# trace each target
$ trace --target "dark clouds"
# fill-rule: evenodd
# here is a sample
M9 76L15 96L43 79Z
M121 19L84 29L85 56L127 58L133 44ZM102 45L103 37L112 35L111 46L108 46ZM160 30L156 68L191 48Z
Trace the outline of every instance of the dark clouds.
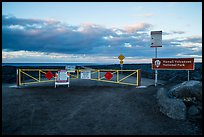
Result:
M80 26L70 26L66 24L63 24L57 21L51 20L41 20L27 19L23 19L12 17L8 17L4 15L2 16L3 40L3 49L14 50L23 50L34 51L47 52L70 53L84 53L89 54L98 52L101 53L106 54L106 48L108 51L108 45L111 45L116 51L123 47L124 43L128 42L132 44L144 45L143 40L137 39L144 36L147 40L147 34L137 34L137 31L147 30L150 25L146 24L141 24L128 27L128 30L105 28L105 27L93 24L83 24ZM134 30L134 32L131 31L131 34L129 34L130 29ZM138 38L134 38L130 36L137 36Z
M27 19L17 18L13 16L2 15L2 46L4 50L18 51L21 50L51 53L78 54L93 54L111 56L116 56L123 52L127 56L137 56L152 57L153 53L152 54L153 49L150 48L150 32L153 25L146 23L138 23L122 28L106 28L106 27L94 24L83 24L79 26L73 26L54 20L49 20ZM179 49L173 46L181 45L182 42L187 42L202 43L202 39L199 37L190 37L183 40L178 40L174 39L170 40L164 40L163 42L165 46L168 46L169 50L176 53L187 50L183 48ZM179 31L173 31L171 32L165 32L164 35L177 34L182 34L185 32Z
M14 16L2 15L2 26L13 25L20 25L26 27L28 24L28 26L31 25L36 25L34 24L43 25L47 24L54 25L61 23L59 21L51 20L47 20L33 19L29 19L17 18Z
M202 43L202 37L198 36L193 36L195 37L189 37L184 40L186 42L198 43Z
M162 35L169 35L180 34L184 34L186 32L182 31L173 31L169 32L162 32Z

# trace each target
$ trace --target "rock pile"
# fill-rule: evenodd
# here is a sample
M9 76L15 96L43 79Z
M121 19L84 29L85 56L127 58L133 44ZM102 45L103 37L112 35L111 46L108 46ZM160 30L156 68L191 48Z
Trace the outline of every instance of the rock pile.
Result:
M186 81L180 84L174 86L169 90L162 88L159 89L157 93L157 95L158 103L160 107L160 111L165 114L171 118L176 119L183 119L183 120L187 118L194 121L197 120L201 120L202 118L202 84L200 81L196 81L192 80L190 81Z

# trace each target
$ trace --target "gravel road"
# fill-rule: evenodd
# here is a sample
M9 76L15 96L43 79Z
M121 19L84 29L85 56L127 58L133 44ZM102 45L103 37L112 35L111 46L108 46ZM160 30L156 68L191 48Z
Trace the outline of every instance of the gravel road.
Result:
M72 81L72 82L69 88L65 86L60 86L55 89L53 83L45 83L42 85L27 86L20 88L11 87L12 84L2 84L2 134L23 135L51 135L55 134L72 135L130 135L134 134L137 135L191 135L202 134L201 127L198 126L188 121L174 120L162 114L159 110L155 97L157 90L160 86L156 87L152 86L145 88L138 89L133 86L129 86L107 83L102 85L95 81L95 84L87 84L91 81Z

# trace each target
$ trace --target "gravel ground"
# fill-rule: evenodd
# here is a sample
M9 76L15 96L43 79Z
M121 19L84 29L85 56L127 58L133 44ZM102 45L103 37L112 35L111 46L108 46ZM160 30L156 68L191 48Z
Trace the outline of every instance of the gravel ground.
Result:
M188 121L174 120L162 114L159 110L156 100L156 92L159 87L149 86L146 88L139 89L132 86L122 86L115 84L108 83L103 85L98 84L94 85L89 85L83 82L83 85L80 80L76 85L71 83L70 88L64 86L60 86L55 89L53 83L48 83L43 85L33 86L26 86L21 88L9 87L12 84L2 84L2 134L23 135L44 135L46 134L51 135L55 134L72 135L133 135L131 134L140 135L201 135L202 131L200 125Z

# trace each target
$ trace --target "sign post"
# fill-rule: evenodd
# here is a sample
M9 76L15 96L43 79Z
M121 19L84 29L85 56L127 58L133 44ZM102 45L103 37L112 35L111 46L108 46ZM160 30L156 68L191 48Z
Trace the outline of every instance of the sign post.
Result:
M189 80L189 69L188 71L188 82Z
M120 59L120 63L121 71L123 67L123 59L125 58L121 53L118 57L119 61ZM122 74L122 70L121 72Z
M151 31L151 47L155 48L155 58L157 58L157 47L162 47L162 31ZM155 70L155 86L157 86L157 78L158 72L159 71Z
M156 87L158 82L157 81L157 76L158 72L159 71L155 70L155 85ZM157 46L155 49L155 58L157 58Z

